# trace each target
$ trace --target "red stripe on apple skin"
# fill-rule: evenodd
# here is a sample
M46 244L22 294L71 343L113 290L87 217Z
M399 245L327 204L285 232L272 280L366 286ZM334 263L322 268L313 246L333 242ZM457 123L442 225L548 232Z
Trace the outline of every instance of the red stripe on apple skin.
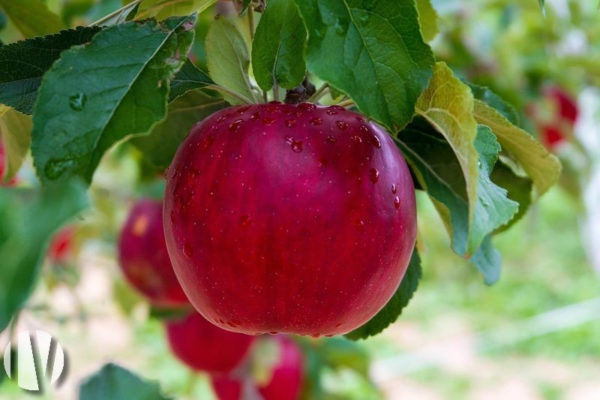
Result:
M343 334L364 324L383 307L397 288L406 270L416 239L416 216L414 186L404 159L391 138L382 128L365 120L361 115L336 106L322 107L305 103L297 105L271 103L227 108L196 125L180 148L167 174L164 220L167 244L174 268L191 303L210 321L222 328L248 334L278 332L317 336Z

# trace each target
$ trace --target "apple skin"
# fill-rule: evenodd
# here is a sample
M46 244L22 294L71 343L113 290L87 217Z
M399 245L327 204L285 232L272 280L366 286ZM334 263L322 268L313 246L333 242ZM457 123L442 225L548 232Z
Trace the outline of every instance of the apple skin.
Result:
M263 385L256 383L250 381L251 377L240 378L229 375L215 375L211 376L212 383L219 400L243 400L244 389L250 389L259 394L263 400L296 400L300 397L304 376L303 355L298 345L293 341L282 335L278 335L268 339L276 341L279 346L280 352L279 359L272 369L270 379ZM246 387L248 384L253 386L250 388Z
M228 373L240 365L248 354L255 337L232 332L221 329L204 319L200 314L194 312L181 320L172 320L166 323L167 338L172 351L177 358L192 369L212 373Z
M322 107L305 103L297 105L270 103L233 107L219 111L195 126L179 149L167 174L164 217L167 245L175 271L193 306L211 322L225 329L248 334L283 333L318 336L344 334L364 324L384 306L397 288L406 270L416 239L416 213L414 187L406 162L388 134L376 124L368 122L360 115L338 106Z
M153 304L162 307L170 307L190 304L179 283L175 274L167 251L164 234L162 212L163 208L161 202L150 199L141 199L132 208L120 236L118 248L120 266L128 282Z

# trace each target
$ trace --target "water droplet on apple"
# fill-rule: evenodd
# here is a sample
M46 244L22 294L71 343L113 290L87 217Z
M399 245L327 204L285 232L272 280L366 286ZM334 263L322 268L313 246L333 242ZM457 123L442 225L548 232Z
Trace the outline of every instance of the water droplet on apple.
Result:
M349 126L349 124L347 122L343 121L336 121L336 124L339 129L344 130L348 128Z
M316 117L313 118L309 120L309 122L312 125L316 126L321 125L323 121L322 118Z
M296 120L294 119L290 119L285 121L285 125L289 128L291 128L295 126L296 124Z
M330 135L326 137L328 138L326 139L328 143L334 144L336 142L336 138L334 136Z
M298 153L302 152L303 148L303 143L304 142L295 140L293 137L290 136L286 137L286 141L290 146L294 152Z
M188 258L192 258L193 254L193 247L190 242L186 242L184 245L183 250L184 255Z
M395 196L394 201L394 205L396 209L399 209L400 207L400 200L398 196Z
M371 140L373 144L376 148L380 149L382 145L380 140L376 135L372 135L371 138Z
M396 184L392 184L391 188L391 192L394 194L398 193L397 192L397 188Z
M228 129L233 132L237 131L241 126L243 122L243 120L241 119L237 119L229 125Z
M371 168L369 172L369 177L372 182L375 183L379 180L379 171L375 168Z

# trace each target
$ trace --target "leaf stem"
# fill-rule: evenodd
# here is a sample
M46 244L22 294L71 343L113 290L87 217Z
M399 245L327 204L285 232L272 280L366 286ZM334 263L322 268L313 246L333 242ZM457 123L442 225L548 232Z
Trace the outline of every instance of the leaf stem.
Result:
M280 101L279 94L279 86L276 80L274 80L273 89L274 101Z
M330 89L329 88L329 87L328 83L324 83L307 101L311 103L315 103L319 101L326 93L326 90Z
M238 93L218 85L207 85L205 88L209 90L213 90L218 92L222 94L228 95L237 99L241 101L245 104L250 104L255 103L254 101Z
M252 8L251 5L248 9L248 19L250 38L252 42L254 39L254 13Z
M348 99L343 101L337 104L340 106L343 107L347 107L355 105L354 101L352 99Z

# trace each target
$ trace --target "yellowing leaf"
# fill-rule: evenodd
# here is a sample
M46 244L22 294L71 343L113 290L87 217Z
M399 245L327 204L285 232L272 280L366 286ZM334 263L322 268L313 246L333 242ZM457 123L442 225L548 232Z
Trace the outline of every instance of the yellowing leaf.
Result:
M477 122L473 116L474 100L470 88L459 80L445 63L439 62L434 68L434 73L430 81L429 86L422 94L417 102L416 109L417 114L423 116L438 132L442 134L452 148L459 162L466 184L466 189L469 206L469 227L472 224L475 206L477 202L478 168L478 154L474 144L477 133ZM467 252L471 254L478 247L478 243L470 243Z
M6 168L4 176L0 178L6 181L11 180L19 170L30 146L31 140L32 121L30 116L21 113L11 108L0 106L5 109L0 111L0 132L2 135L2 141L4 145L6 153Z
M548 152L544 147L525 131L509 122L505 117L482 101L475 100L474 114L478 123L488 126L495 134L504 151L508 152L510 156L518 162L532 180L538 195L542 195L544 193L557 182L560 176L561 168L560 163L556 157Z
M143 0L140 4L138 12L135 19L140 20L154 17L159 20L174 16L179 16L188 15L196 12L200 13L202 12L214 4L218 0Z
M64 26L59 17L50 11L44 1L38 0L0 0L0 7L10 19L25 38L29 38L37 36L42 36L60 31Z

